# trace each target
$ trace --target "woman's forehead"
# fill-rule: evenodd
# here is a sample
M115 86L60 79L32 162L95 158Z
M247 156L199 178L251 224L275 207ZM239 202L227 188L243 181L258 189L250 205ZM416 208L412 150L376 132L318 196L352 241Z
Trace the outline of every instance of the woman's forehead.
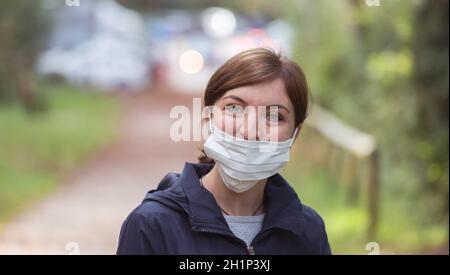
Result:
M283 81L278 78L277 79L270 81L247 86L239 87L228 91L223 95L222 99L242 99L248 105L257 106L261 106L282 105L290 109L293 108L289 98L285 89Z

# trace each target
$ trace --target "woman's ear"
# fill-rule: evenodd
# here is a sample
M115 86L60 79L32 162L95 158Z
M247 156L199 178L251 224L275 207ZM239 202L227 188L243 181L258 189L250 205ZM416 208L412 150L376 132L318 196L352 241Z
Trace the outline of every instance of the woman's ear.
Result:
M202 120L204 119L208 120L212 118L214 114L214 106L205 106L203 109L202 116Z
M201 133L202 140L206 140L206 139L209 135L209 126L208 124L210 119L209 116L209 107L207 106L202 109L201 116L200 125L199 125Z

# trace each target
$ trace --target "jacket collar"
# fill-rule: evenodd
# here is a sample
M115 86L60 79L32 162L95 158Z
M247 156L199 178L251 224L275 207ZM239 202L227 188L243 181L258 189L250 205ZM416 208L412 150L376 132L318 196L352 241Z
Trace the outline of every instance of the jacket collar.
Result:
M189 203L190 217L191 225L193 229L206 229L206 228L223 231L229 233L230 231L215 199L212 194L200 185L199 178L208 173L214 166L210 164L200 164L186 163L183 171L180 176L180 182L183 188ZM296 193L280 175L276 174L268 179L265 190L266 213L262 231L273 228L277 228L289 231L297 235L301 235L303 228L303 207Z

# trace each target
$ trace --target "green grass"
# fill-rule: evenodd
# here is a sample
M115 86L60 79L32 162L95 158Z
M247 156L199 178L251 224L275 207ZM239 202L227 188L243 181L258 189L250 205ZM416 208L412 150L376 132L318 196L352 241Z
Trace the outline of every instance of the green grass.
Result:
M29 114L18 104L0 105L0 225L29 204L41 198L56 188L61 182L62 176L70 172L100 147L108 143L115 135L119 110L118 101L114 98L91 91L55 84L41 83L39 87L48 104L48 110L41 113Z
M330 244L334 254L368 254L365 249L367 242L372 241L379 243L381 253L388 254L412 254L431 253L440 247L440 253L448 253L448 223L426 223L417 219L417 206L414 201L407 201L409 198L388 193L383 186L380 195L380 215L376 238L371 240L367 239L368 213L366 205L366 193L363 188L353 205L348 203L348 188L340 176L331 176L333 173L317 160L321 154L320 149L322 143L317 144L310 134L302 132L304 140L300 141L294 148L292 158L285 169L283 175L297 192L303 203L310 206L320 214L325 222ZM328 154L324 154L326 159Z

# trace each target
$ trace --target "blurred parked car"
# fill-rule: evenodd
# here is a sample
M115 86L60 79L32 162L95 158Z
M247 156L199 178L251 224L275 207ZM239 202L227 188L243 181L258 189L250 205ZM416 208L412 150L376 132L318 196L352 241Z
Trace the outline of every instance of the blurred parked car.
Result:
M58 76L75 85L90 85L104 90L135 89L151 82L151 56L148 43L146 39L144 22L138 13L127 9L113 1L104 0L95 2L82 9L74 8L62 8L57 15L53 40L49 42L50 48L41 54L36 67L38 73L45 76ZM74 41L71 32L79 37L78 41ZM83 24L74 24L80 19Z

